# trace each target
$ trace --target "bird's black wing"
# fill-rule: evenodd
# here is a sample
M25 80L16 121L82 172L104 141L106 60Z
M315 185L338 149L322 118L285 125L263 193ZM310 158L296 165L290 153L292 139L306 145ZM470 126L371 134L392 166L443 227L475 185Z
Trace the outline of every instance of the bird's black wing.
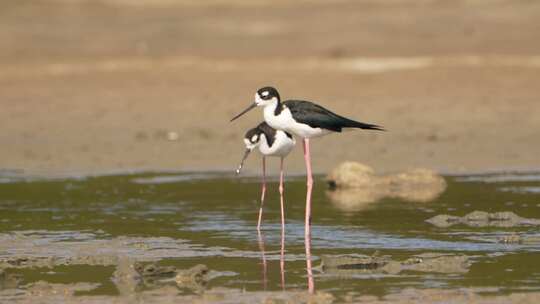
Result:
M341 116L319 105L308 101L298 100L287 100L282 103L290 110L293 117L297 122L309 125L311 127L316 128L320 128L336 132L341 132L342 128L356 128L376 130L383 130L383 128L379 126L355 121Z
M273 147L272 146L276 138L276 133L277 131L273 128L269 126L266 122L262 122L256 127L263 133L264 133L269 147Z

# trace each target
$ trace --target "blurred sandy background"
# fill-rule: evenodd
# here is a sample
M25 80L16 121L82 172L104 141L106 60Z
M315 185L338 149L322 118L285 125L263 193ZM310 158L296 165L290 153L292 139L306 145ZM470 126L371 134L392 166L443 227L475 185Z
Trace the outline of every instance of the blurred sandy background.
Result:
M530 0L347 1L187 0L33 1L11 0L0 3L0 168L41 174L96 173L137 169L176 170L233 170L243 152L242 135L263 119L260 109L231 124L228 120L251 102L256 89L265 85L275 85L283 97L311 99L349 117L385 126L390 132L380 133L355 131L314 140L314 171L325 172L343 160L360 161L385 172L420 166L447 172L468 172L501 169L538 169L540 155L540 1ZM302 152L299 146L287 163L290 171L303 172ZM246 168L253 172L259 169L257 159L253 156Z

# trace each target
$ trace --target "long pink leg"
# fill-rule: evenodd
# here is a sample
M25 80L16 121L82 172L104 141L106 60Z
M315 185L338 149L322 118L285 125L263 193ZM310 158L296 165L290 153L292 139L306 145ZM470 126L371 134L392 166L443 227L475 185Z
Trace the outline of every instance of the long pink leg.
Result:
M284 205L284 199L283 195L284 191L284 174L283 165L284 159L285 158L281 157L280 170L280 178L279 191L280 195L281 211L281 220L282 230L283 232L285 228L285 224Z
M313 183L311 164L310 152L309 143L309 138L303 139L304 156L306 165L307 173L307 191L306 198L305 221L305 233L306 239L311 235L310 231L311 219L311 198Z
M266 163L265 158L263 155L262 162L262 185L261 202L258 219L257 230L260 231L260 229L262 218L263 208L266 190L266 178L265 174L266 170Z
M307 191L306 198L305 221L305 245L306 261L308 281L308 289L310 293L313 293L315 289L312 270L311 255L311 234L310 230L311 220L311 198L313 182L311 166L310 152L309 143L309 139L305 138L303 141L304 152L304 156L306 164L307 174Z
M280 168L280 181L279 190L280 194L281 212L281 239L280 264L281 284L283 291L285 287L285 263L284 259L285 239L285 227L284 204L284 199L283 195L284 191L284 169L283 167L284 159L285 158L281 157Z
M311 258L311 239L310 235L305 235L305 243L306 263L307 272L308 284L308 289L309 293L314 293L315 289L314 281L313 276Z

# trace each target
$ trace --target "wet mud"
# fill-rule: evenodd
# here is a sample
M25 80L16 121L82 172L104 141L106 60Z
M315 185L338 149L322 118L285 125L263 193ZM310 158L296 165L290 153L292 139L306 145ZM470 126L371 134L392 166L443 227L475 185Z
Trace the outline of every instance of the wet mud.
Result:
M221 276L219 272L210 273L210 271L206 265L199 264L187 269L182 269L172 266L162 266L154 262L149 263L135 262L129 259L121 259L118 264L112 278L121 295L128 296L132 296L136 293L146 290L157 289L167 286L172 286L176 285L181 290L188 290L195 293L203 293L209 280Z
M178 271L175 277L175 282L179 288L187 288L193 291L200 292L204 289L208 282L209 268L205 265L199 264L189 269L183 270Z
M511 235L499 237L498 240L500 243L513 244L540 244L540 237L538 236L532 236L515 234L511 234Z
M458 255L431 253L423 253L400 261L392 259L390 256L364 256L360 257L356 256L323 256L321 267L323 272L327 274L352 277L357 274L398 274L404 271L442 273L467 273L472 262L470 257L465 255Z
M540 219L533 219L521 217L511 211L507 211L491 213L483 211L474 211L461 217L444 214L437 215L425 221L437 227L444 228L460 224L475 227L505 227L528 226L540 226Z

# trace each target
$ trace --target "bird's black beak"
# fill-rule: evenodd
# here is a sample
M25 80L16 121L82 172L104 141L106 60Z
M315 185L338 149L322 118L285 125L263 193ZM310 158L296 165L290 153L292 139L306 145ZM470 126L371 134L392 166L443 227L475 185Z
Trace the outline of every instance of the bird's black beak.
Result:
M235 120L241 116L257 106L257 105L258 104L254 103L252 104L247 108L243 111L231 119L230 122L234 121Z
M236 173L237 175L240 174L242 168L244 164L244 162L247 158L251 151L251 149L247 148L249 149L246 149L245 153L238 168L237 167Z

